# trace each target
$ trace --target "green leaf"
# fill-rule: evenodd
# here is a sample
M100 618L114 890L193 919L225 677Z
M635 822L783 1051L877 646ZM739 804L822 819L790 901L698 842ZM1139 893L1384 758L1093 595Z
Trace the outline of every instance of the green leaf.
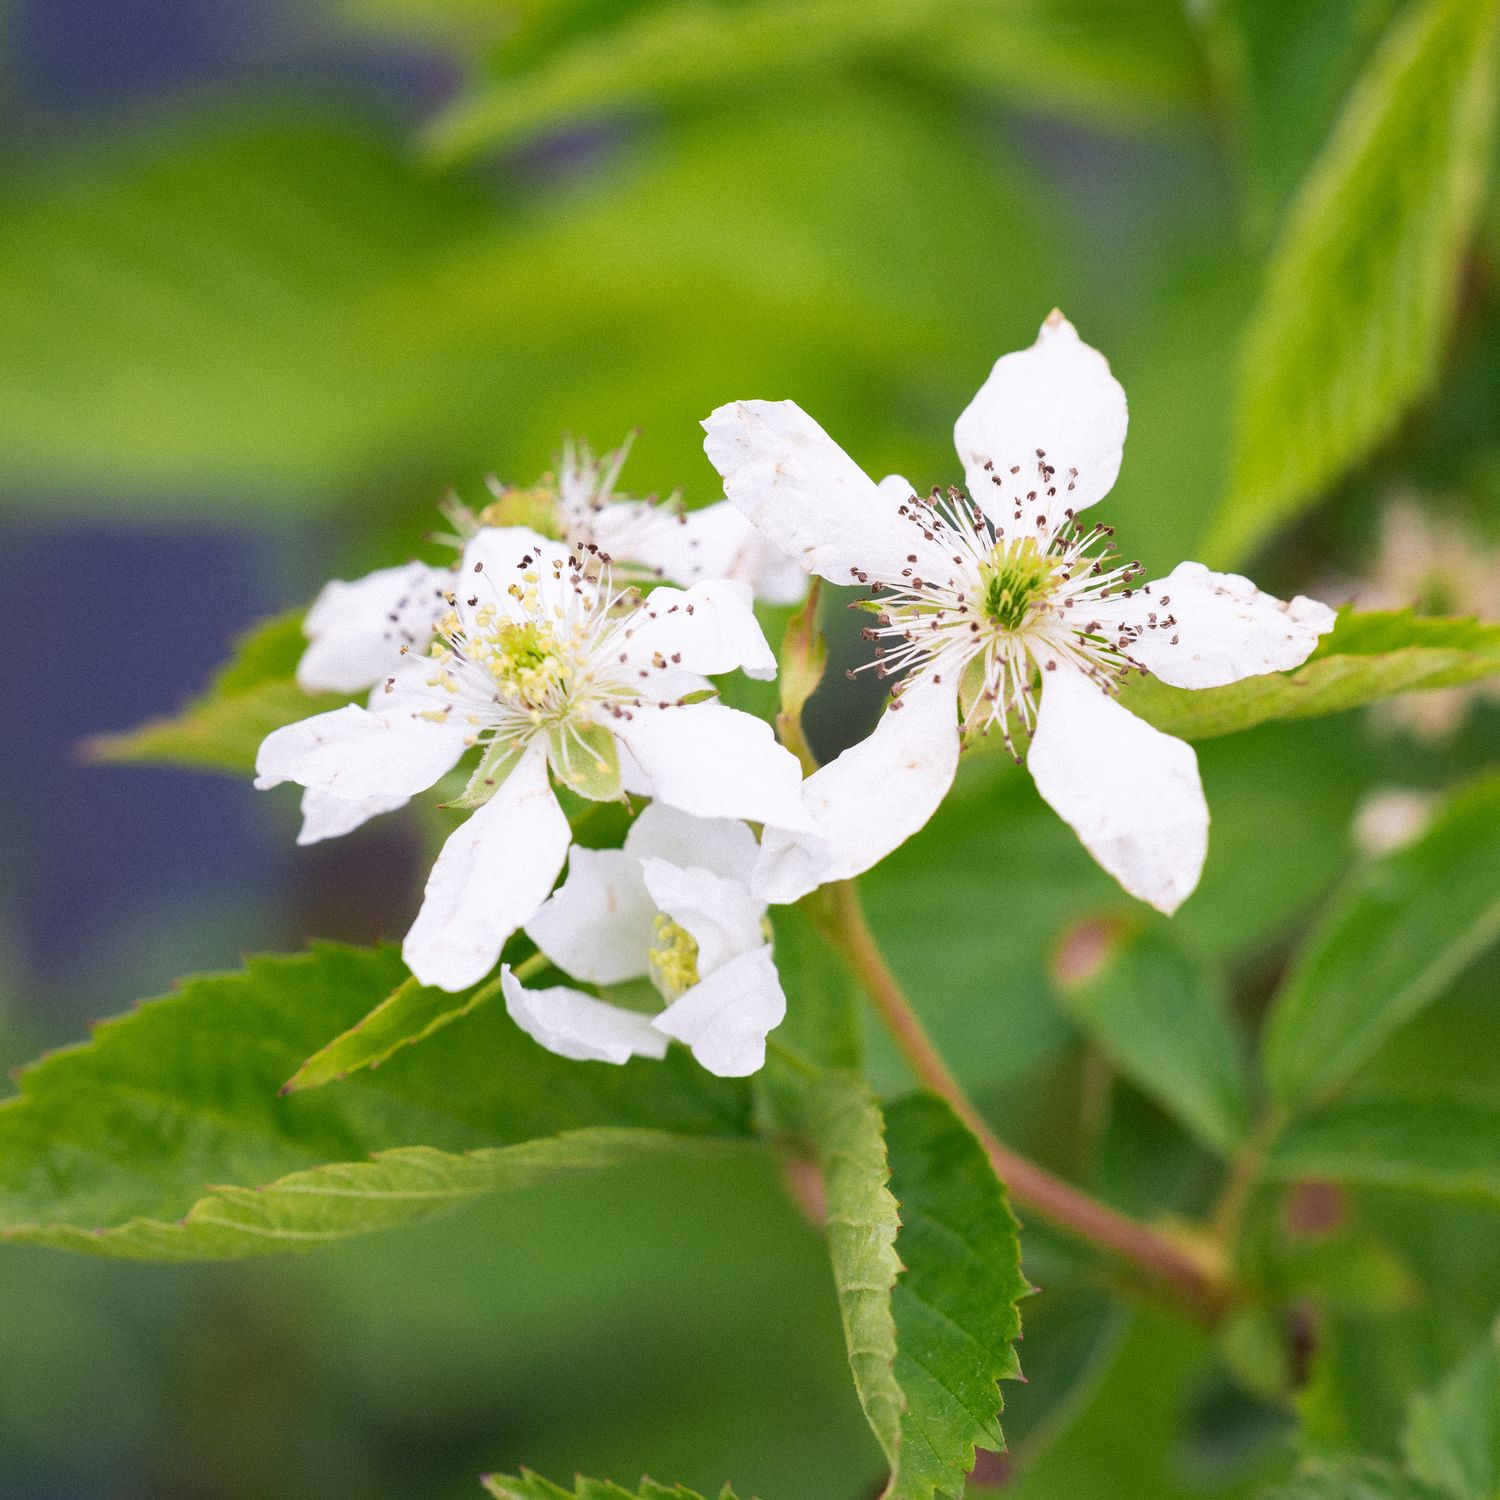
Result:
M1297 0L1211 0L1202 19L1203 41L1240 166L1238 190L1257 240L1275 228L1275 218L1324 143L1349 90L1396 9L1399 0L1324 0L1313 6Z
M999 1380L1020 1377L1013 1345L1021 1329L1016 1303L1031 1291L1021 1272L1016 1222L983 1149L944 1102L928 1094L911 1095L882 1112L861 1085L846 1078L831 1078L816 1090L813 1129L824 1174L830 1247L856 1387L867 1417L891 1465L890 1500L929 1500L936 1492L960 1494L977 1448L1001 1449Z
M555 1486L528 1470L523 1470L520 1477L492 1475L484 1477L484 1486L496 1500L703 1500L702 1496L681 1486L664 1487L644 1478L639 1489L626 1489L609 1482L592 1480L579 1476L575 1480L575 1489L568 1490ZM717 1500L736 1500L727 1485Z
M597 1127L506 1146L456 1154L421 1146L374 1153L368 1160L333 1164L301 1171L254 1187L215 1187L194 1203L178 1221L139 1217L111 1227L85 1228L70 1224L19 1225L0 1230L0 1239L114 1258L164 1262L238 1258L301 1251L380 1230L407 1226L452 1210L485 1195L530 1187L545 1181L655 1157L712 1151L715 1143L658 1131Z
M1295 1120L1281 1132L1267 1152L1266 1175L1284 1179L1318 1177L1439 1194L1476 1197L1500 1205L1500 1101L1450 1091L1441 1095L1380 1092L1344 1099Z
M617 744L614 734L604 726L597 724L554 731L549 740L549 761L558 780L580 796L593 801L613 801L621 795L621 777Z
M1346 1081L1390 1033L1439 996L1464 967L1500 935L1500 778L1492 775L1455 796L1420 840L1361 869L1300 953L1270 1012L1263 1038L1262 1062L1272 1095L1284 1111L1306 1108Z
M828 1243L851 1368L859 1400L872 1429L894 1471L899 1461L904 1397L895 1374L896 1327L890 1298L901 1266L894 1247L900 1223L896 1201L887 1185L890 1175L881 1110L865 1086L853 1077L834 1073L817 1085L809 1102L809 1126L824 1184Z
M0 477L11 491L34 492L56 505L104 495L113 509L135 490L154 507L200 505L205 491L244 507L304 510L311 499L330 500L412 450L441 455L463 393L436 386L413 368L415 345L395 343L375 325L400 288L493 218L479 186L422 172L398 143L352 125L344 119L275 118L180 120L110 145L81 163L11 186L0 246L0 383L11 395L0 412Z
M1497 0L1421 0L1392 28L1346 104L1333 136L1299 192L1270 268L1264 295L1246 333L1230 489L1204 543L1208 561L1233 562L1306 507L1378 444L1434 382L1458 291L1462 259L1471 239L1490 150L1496 92Z
M1230 1154L1244 1141L1252 1113L1244 1048L1229 1011L1228 997L1220 978L1182 952L1165 934L1155 929L1108 929L1091 922L1065 939L1058 967L1059 988L1066 1008L1120 1070L1180 1120L1203 1143L1222 1154ZM1099 945L1093 952L1080 956L1081 967L1068 971L1068 944Z
M434 1173L452 1185L453 1197L551 1170L572 1170L582 1158L621 1151L640 1133L678 1136L688 1145L745 1138L751 1131L749 1088L714 1078L677 1048L662 1062L636 1060L620 1068L570 1062L540 1048L513 1025L502 1006L486 1006L336 1087L282 1098L280 1086L327 1038L373 1010L405 976L398 952L321 945L300 956L253 959L244 972L187 979L179 991L98 1027L92 1042L54 1054L20 1074L20 1095L0 1105L0 1236L117 1254L214 1255L288 1246L269 1232L276 1225L333 1225L343 1234L396 1222L410 1210L383 1196L419 1194L421 1175ZM259 1222L249 1197L265 1198L276 1220ZM549 1144L553 1138L603 1130L611 1136ZM394 1150L371 1174L352 1171ZM351 1181L362 1191L375 1183L372 1197L350 1198ZM205 1199L183 1234L173 1229ZM526 1153L496 1156L497 1149L524 1146ZM282 1185L255 1196L233 1191Z
M486 982L465 998L437 988L423 986L413 977L406 978L376 1008L309 1058L283 1087L284 1093L295 1093L341 1080L360 1068L379 1066L400 1048L420 1042L444 1026L461 1018L499 993L498 981Z
M1495 1328L1476 1351L1457 1368L1435 1391L1412 1402L1403 1444L1410 1467L1419 1476L1458 1500L1496 1500L1500 1495L1500 1328Z
M1441 1492L1432 1490L1420 1480L1391 1465L1371 1459L1354 1458L1343 1461L1310 1465L1289 1481L1263 1492L1259 1500L1441 1500Z
M246 774L253 771L256 753L265 736L282 725L343 705L348 695L303 692L292 676L306 642L301 629L302 611L295 611L261 622L238 640L233 658L218 672L207 690L179 713L121 733L96 736L85 743L87 757L100 762L159 764Z
M1048 108L1089 103L1182 101L1198 89L1191 45L1182 20L1165 5L1153 5L1124 24L1116 6L1080 0L1034 0L997 9L987 0L757 0L730 6L669 0L611 11L614 25L572 29L551 46L523 33L498 54L497 70L441 115L428 131L429 147L442 160L498 148L560 123L635 109L723 99L737 88L764 90L768 82L801 81L872 63L901 64L1029 96Z
M1310 718L1344 711L1401 693L1476 682L1500 672L1500 626L1467 619L1421 617L1408 610L1361 613L1345 610L1306 663L1292 672L1261 675L1216 688L1195 691L1171 687L1154 678L1132 678L1121 692L1121 703L1165 732L1194 741L1229 734L1272 720Z
M1021 1271L1018 1227L1004 1190L979 1143L943 1100L921 1093L892 1104L885 1112L892 1190L902 1219L895 1250L904 1267L891 1299L897 1333L896 1378L905 1397L898 1471L888 1492L893 1500L926 1500L936 1492L960 1494L977 1446L997 1451L1005 1446L998 1419L1002 1404L997 1382L1021 1378L1014 1343L1020 1336L1019 1302L1032 1291Z

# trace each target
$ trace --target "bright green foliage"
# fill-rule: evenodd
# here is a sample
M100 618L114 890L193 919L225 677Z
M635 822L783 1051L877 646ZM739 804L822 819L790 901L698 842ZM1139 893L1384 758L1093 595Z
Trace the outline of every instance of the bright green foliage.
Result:
M1279 1135L1268 1154L1267 1174L1281 1178L1315 1177L1482 1198L1500 1205L1500 1100L1464 1094L1459 1079L1455 1091L1438 1095L1385 1092L1352 1096L1296 1120Z
M360 1068L378 1066L400 1048L423 1040L441 1027L459 1019L498 994L498 982L487 982L463 997L434 987L423 986L413 977L406 978L368 1014L309 1058L283 1087L288 1094L338 1081Z
M1185 26L1164 4L1127 18L1099 0L1031 0L997 9L986 0L749 0L729 6L694 0L663 0L616 10L614 26L569 29L550 15L498 52L496 71L438 119L429 132L430 147L443 160L501 147L559 122L641 107L678 105L776 81L801 81L857 65L896 63L1032 96L1054 109L1065 92L1070 106L1111 105L1122 95L1133 102L1181 101L1198 87Z
M97 1028L92 1042L51 1056L20 1074L21 1096L0 1105L0 1239L9 1236L140 1254L236 1253L268 1243L268 1224L334 1226L340 1234L420 1215L387 1199L422 1192L421 1178L442 1177L456 1198L479 1191L482 1181L521 1181L580 1161L572 1146L549 1146L550 1138L578 1131L664 1132L698 1141L740 1138L749 1131L750 1097L745 1084L712 1078L681 1052L619 1068L574 1064L536 1047L497 1005L481 1008L378 1069L313 1093L281 1097L281 1085L332 1033L350 1026L394 990L404 972L396 952L321 945L300 957L252 959L245 972L188 979L179 991ZM131 1221L173 1224L215 1189L251 1189L312 1171L274 1194L264 1223L243 1194L216 1192L183 1235ZM347 1168L394 1149L400 1154L364 1176L329 1177L316 1168ZM596 1157L632 1143L614 1136L579 1147ZM465 1156L525 1143L533 1149L523 1156ZM351 1181L369 1195L358 1212L349 1212ZM88 1231L130 1229L102 1247ZM443 1155L436 1158L399 1149L421 1145ZM345 1204L304 1203L305 1193Z
M1500 1329L1493 1329L1482 1345L1430 1394L1415 1399L1410 1410L1403 1445L1411 1469L1422 1478L1447 1492L1455 1500L1495 1500L1500 1494Z
M70 1224L19 1225L0 1230L0 1239L48 1246L104 1257L165 1262L237 1258L310 1250L342 1239L419 1222L492 1193L526 1188L545 1181L660 1156L712 1151L719 1143L661 1131L597 1127L457 1155L420 1146L377 1152L370 1159L309 1169L253 1187L214 1187L175 1222L141 1216L110 1227L89 1229Z
M930 1500L935 1493L960 1495L977 1446L1001 1449L999 1381L1020 1376L1012 1342L1020 1335L1017 1302L1031 1291L1020 1270L1018 1227L984 1151L945 1103L927 1094L910 1096L883 1112L860 1084L833 1075L816 1085L809 1114L826 1188L829 1243L855 1381L865 1413L892 1467L891 1500Z
M1398 7L1399 0L1325 0L1310 6L1299 0L1214 0L1201 20L1205 49L1234 147L1242 212L1260 241L1276 228L1276 217L1322 147L1351 85Z
M1228 734L1272 720L1310 718L1343 711L1400 693L1476 682L1500 672L1500 626L1467 619L1426 618L1405 611L1344 613L1307 662L1292 672L1261 675L1216 688L1195 690L1170 687L1156 679L1132 678L1122 691L1121 701L1142 718L1169 733L1194 741Z
M1170 1111L1211 1149L1228 1154L1243 1142L1250 1120L1251 1105L1244 1047L1231 1016L1221 978L1193 960L1157 928L1148 928L1104 937L1106 947L1079 977L1059 982L1064 1004L1116 1067Z
M1312 1464L1290 1481L1263 1493L1261 1500L1442 1500L1442 1493L1392 1465L1368 1459L1349 1459L1343 1462Z
M928 1500L933 1494L960 1495L977 1446L997 1451L1005 1446L998 1419L1002 1403L997 1382L1021 1378L1014 1343L1021 1333L1017 1303L1032 1291L1021 1271L1017 1224L1003 1188L978 1142L943 1101L922 1093L893 1103L886 1111L886 1140L891 1170L890 1185L902 1220L895 1251L904 1267L891 1298L897 1337L895 1376L905 1399L898 1464L888 1494L895 1500Z
M1303 948L1270 1013L1263 1040L1263 1065L1272 1094L1283 1109L1307 1108L1349 1078L1386 1036L1432 1001L1500 932L1500 777L1490 777L1457 794L1421 840L1361 870Z
M484 1487L497 1500L703 1500L703 1496L679 1486L665 1487L643 1478L639 1488L626 1489L609 1482L576 1477L574 1490L559 1488L527 1470L518 1477L495 1475L485 1476ZM717 1500L736 1500L727 1485Z
M491 217L481 195L464 183L419 172L397 143L319 120L289 122L251 117L178 128L102 152L85 170L60 173L40 187L12 191L0 257L0 384L11 393L0 416L0 476L63 498L76 488L98 487L118 506L123 488L145 488L155 508L172 503L171 487L235 491L237 505L298 507L366 477L415 439L435 452L455 401L452 392L414 378L411 348L385 338L376 320L430 260Z
M1459 264L1472 235L1491 144L1496 93L1497 0L1420 0L1392 29L1351 96L1323 155L1301 189L1268 273L1264 296L1246 335L1236 446L1229 493L1204 545L1209 562L1233 562L1310 503L1383 439L1435 378L1457 293Z
M828 1243L851 1369L862 1408L893 1470L898 1466L904 1396L895 1374L896 1327L890 1299L901 1265L894 1246L900 1224L896 1202L888 1187L890 1174L881 1109L864 1085L850 1075L830 1075L815 1086L808 1107L810 1133L815 1144L825 1193Z
M302 612L294 611L265 621L245 634L236 644L234 655L201 696L176 714L126 732L96 737L86 745L90 757L105 762L163 764L247 774L253 769L257 749L267 733L290 722L339 706L348 699L345 695L303 692L292 676L306 642L301 630Z

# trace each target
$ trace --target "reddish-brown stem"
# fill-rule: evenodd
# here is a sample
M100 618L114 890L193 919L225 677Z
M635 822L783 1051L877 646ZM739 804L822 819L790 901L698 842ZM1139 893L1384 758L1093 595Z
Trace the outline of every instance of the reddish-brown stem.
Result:
M1075 1236L1108 1251L1172 1289L1199 1316L1211 1320L1225 1303L1225 1289L1217 1278L1186 1249L1154 1230L1096 1199L1006 1146L984 1121L934 1045L887 964L868 925L852 880L819 891L813 913L827 941L845 958L921 1083L950 1104L983 1146L1013 1200Z

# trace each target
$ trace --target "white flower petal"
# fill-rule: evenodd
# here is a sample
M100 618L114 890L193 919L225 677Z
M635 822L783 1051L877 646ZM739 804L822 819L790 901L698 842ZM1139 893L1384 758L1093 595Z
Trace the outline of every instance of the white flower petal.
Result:
M559 967L583 982L601 985L616 984L647 975L657 909L643 881L640 860L626 850L594 850L575 846L570 853L567 879L524 926L528 936Z
M375 714L353 704L284 726L268 735L257 752L255 785L262 790L288 780L349 800L377 797L406 797L428 788L456 764L466 750L467 733L462 726L429 722L406 713Z
M1146 724L1076 670L1061 667L1045 674L1036 730L1027 761L1040 794L1075 831L1095 860L1131 894L1170 915L1197 885L1206 854L1209 816L1192 747Z
M750 715L712 702L661 709L643 702L618 718L610 716L604 721L630 751L657 799L699 816L739 818L797 828L807 825L801 797L801 769L795 757L777 742L769 725Z
M381 796L357 799L337 797L313 788L306 788L301 799L302 825L296 843L304 847L329 838L345 835L372 818L404 807L409 800L406 796Z
M912 553L937 566L945 555L923 539L920 527L899 515L896 505L811 418L792 402L740 401L718 408L705 422L707 455L723 478L727 497L764 536L806 569L842 586L856 582L856 570L878 580L899 580Z
M624 851L638 861L657 858L682 867L705 869L730 880L748 883L760 851L753 834L744 822L729 819L696 817L660 802L653 802L635 819L624 840Z
M789 904L824 883L852 877L870 868L929 821L954 779L959 753L956 684L923 674L910 680L897 707L887 709L872 734L814 773L804 784L804 799L812 824L803 834L767 826L754 885L756 892L775 904Z
M511 574L522 570L522 565L527 558L535 560L554 555L565 556L568 550L566 542L551 540L530 528L522 526L484 527L465 543L459 572L455 576L454 592L460 592L469 575L475 571L489 571L509 583ZM475 564L483 565L477 570Z
M765 936L762 925L766 905L741 882L726 879L701 868L684 868L660 859L647 859L640 865L645 884L656 906L687 932L697 942L699 975L705 977L735 956L764 944Z
M1182 562L1165 578L1135 591L1130 599L1108 600L1092 610L1095 617L1140 627L1140 635L1128 645L1126 654L1169 685L1195 689L1219 686L1264 673L1288 670L1301 664L1316 646L1318 637L1333 627L1336 615L1328 606L1300 595L1288 602L1260 591L1250 580L1239 575L1214 572L1196 562Z
M447 990L459 990L482 979L493 967L507 938L532 917L546 898L566 856L572 832L547 779L545 737L537 737L494 795L448 837L427 881L423 906L405 940L402 956L419 982Z
M614 559L636 564L665 579L685 586L711 579L731 579L748 585L756 598L775 604L795 604L806 594L807 576L799 565L761 535L733 505L724 500L687 513L661 504L633 501L610 504L593 519L596 542Z
M1081 341L1072 325L1056 311L1044 323L1035 343L1028 349L1002 356L955 425L955 442L971 496L1000 524L1010 528L1018 501L1028 530L1044 515L1046 535L1056 530L1066 508L1078 511L1099 501L1113 486L1120 467L1127 422L1126 397L1103 355ZM1044 461L1056 471L1049 477L1041 476L1039 466Z
M502 989L509 1014L519 1027L546 1049L567 1059L622 1064L634 1056L662 1058L668 1049L668 1038L653 1026L651 1017L610 1004L564 985L534 990L522 986L506 965L501 972Z
M695 674L716 675L740 669L753 678L768 680L776 676L777 662L754 615L749 586L729 579L696 583L686 591L668 585L654 589L638 610L623 624L616 638L630 681L644 671L652 674L644 691L656 692L656 674L674 668Z
M418 651L425 649L443 605L442 591L452 585L453 572L417 562L377 571L353 582L333 580L324 587L307 614L302 628L310 641L297 666L297 682L307 691L359 692L385 676L404 645Z
M692 988L654 1019L655 1029L687 1044L702 1067L719 1076L738 1077L755 1073L764 1064L766 1035L785 1018L786 1001L769 947L764 946L739 955Z

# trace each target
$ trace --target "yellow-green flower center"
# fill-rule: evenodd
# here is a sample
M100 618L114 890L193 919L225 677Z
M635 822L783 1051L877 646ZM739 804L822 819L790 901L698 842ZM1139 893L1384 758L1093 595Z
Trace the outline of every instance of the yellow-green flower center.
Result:
M986 562L981 565L982 590L980 604L986 618L999 630L1017 632L1029 621L1037 606L1053 591L1058 565L1031 537L998 544Z
M698 943L687 931L669 917L659 913L654 920L654 938L648 957L651 979L664 998L671 1002L699 983Z
M562 530L558 509L558 490L549 475L530 487L508 486L495 492L497 497L478 513L477 520L481 527L500 527L519 526L528 528L550 539L561 540Z

